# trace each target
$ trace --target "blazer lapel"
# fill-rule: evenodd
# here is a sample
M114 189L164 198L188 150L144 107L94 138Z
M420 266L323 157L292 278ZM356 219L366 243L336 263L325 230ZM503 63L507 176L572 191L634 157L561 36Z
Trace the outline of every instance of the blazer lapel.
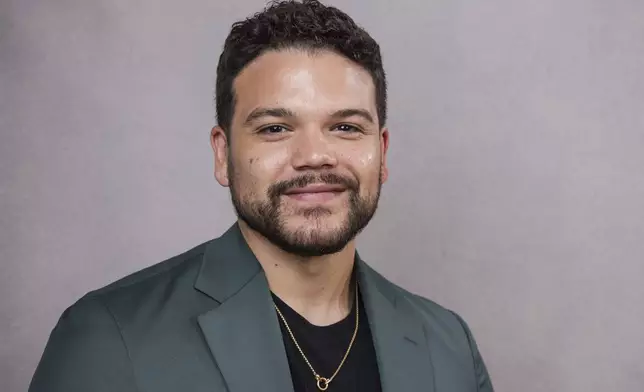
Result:
M198 321L206 341L223 376L230 392L264 391L273 392L293 392L293 386L287 358L277 317L273 307L268 284L259 264L244 240L236 224L221 237L208 245L200 273L195 284L196 288L220 302L219 306L199 316Z
M387 281L358 258L356 253L356 258L358 265L358 278L377 355L383 392L418 391L431 392L435 391L433 366L431 362L425 331L420 321L414 317L408 303L399 297L391 283Z

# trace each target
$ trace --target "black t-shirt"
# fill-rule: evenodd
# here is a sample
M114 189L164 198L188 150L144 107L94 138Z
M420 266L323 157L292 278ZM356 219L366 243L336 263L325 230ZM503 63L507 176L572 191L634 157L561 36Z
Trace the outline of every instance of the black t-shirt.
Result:
M355 324L355 307L346 318L332 325L320 327L310 323L275 295L273 295L274 302L280 310L304 353L315 370L320 376L328 378L332 376L339 365L345 353L354 332ZM376 356L371 333L361 297L359 295L359 326L355 342L344 364L336 376L329 385L327 392L381 392L381 386ZM287 354L295 392L319 392L314 375L304 360L291 338L280 317L278 317Z

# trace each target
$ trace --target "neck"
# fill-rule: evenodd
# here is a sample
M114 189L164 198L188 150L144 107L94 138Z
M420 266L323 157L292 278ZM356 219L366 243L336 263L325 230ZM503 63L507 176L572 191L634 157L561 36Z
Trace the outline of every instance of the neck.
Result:
M354 294L351 283L351 276L354 268L355 252L355 242L351 241L347 246L338 253L315 257L302 257L285 252L239 220L239 227L246 241L261 265L266 275L271 291L292 308L311 323L315 325L329 325L339 321L347 316L352 306Z

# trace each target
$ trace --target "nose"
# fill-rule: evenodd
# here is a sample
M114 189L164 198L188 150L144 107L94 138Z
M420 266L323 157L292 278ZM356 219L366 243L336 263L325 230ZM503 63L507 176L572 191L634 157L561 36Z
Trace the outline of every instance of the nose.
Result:
M292 165L297 170L327 169L337 166L337 157L336 152L330 142L325 136L324 132L317 130L302 130L294 139L292 146Z

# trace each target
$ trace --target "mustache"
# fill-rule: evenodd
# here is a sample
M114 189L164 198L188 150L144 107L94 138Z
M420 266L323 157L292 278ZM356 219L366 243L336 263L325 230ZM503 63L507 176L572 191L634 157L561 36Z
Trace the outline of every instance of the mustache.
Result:
M269 187L268 194L271 199L277 198L293 188L300 188L305 187L311 184L316 184L320 183L330 185L340 185L352 191L357 192L359 185L357 180L334 173L328 172L327 173L315 174L307 174L273 184Z

